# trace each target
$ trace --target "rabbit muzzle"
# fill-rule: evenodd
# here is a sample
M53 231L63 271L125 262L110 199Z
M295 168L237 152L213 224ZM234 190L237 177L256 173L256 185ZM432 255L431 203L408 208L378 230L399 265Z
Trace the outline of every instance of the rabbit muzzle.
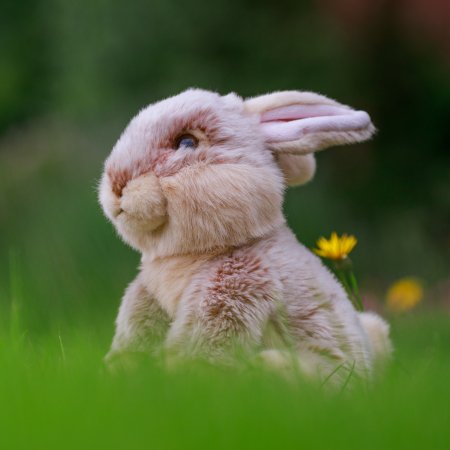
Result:
M129 181L122 190L121 195L118 199L116 213L116 220L120 221L133 222L134 225L146 230L151 231L159 227L166 221L167 215L167 201L162 191L158 177L152 173L147 173Z

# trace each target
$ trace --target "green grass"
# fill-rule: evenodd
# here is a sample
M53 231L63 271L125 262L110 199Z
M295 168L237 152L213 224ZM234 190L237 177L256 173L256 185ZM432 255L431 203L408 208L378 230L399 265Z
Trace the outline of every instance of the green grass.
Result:
M14 328L5 330L0 339L0 424L0 449L96 449L100 448L123 449L270 449L445 449L450 441L449 419L450 329L448 319L431 315L413 317L393 322L393 336L397 351L393 362L385 375L372 387L357 386L353 389L335 393L304 382L288 381L276 375L253 368L233 372L210 368L182 367L175 372L166 370L158 361L144 360L136 369L111 373L104 368L102 361L112 330L108 323L81 322L75 327L63 327L32 337Z

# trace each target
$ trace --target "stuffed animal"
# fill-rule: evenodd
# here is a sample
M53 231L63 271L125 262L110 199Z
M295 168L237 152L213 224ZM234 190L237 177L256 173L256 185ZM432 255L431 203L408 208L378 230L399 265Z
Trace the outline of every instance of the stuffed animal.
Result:
M127 352L152 352L162 349L181 358L205 358L214 362L230 363L236 354L258 353L272 365L284 366L294 352L304 374L324 379L340 366L363 376L370 376L375 365L390 353L388 325L374 313L357 313L341 285L316 256L299 243L287 225L282 213L283 193L286 187L305 183L313 177L315 170L314 152L334 145L361 142L370 138L375 130L367 113L355 110L316 93L293 91L277 92L245 100L233 93L224 96L200 89L189 89L181 94L147 106L132 119L106 160L99 190L99 199L105 213L125 242L142 254L139 273L124 294L116 322L116 332L108 358ZM290 341L289 351L279 343Z

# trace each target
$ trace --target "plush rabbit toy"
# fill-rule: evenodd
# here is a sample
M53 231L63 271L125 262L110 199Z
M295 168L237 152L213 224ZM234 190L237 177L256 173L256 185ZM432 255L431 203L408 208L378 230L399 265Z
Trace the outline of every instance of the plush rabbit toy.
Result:
M377 315L355 311L343 288L317 257L298 242L286 224L282 212L283 192L286 186L302 184L312 178L315 170L314 152L335 145L366 141L373 134L374 128L367 113L355 110L315 93L294 91L278 92L245 100L234 94L222 96L205 90L192 89L147 107L130 122L106 161L99 191L101 206L126 243L142 253L140 272L125 292L116 323L116 332L108 358L127 351L151 352L161 348L181 357L204 357L213 361L229 362L237 351L259 351L264 359L276 365L287 364L288 356L279 346L288 335L300 367L307 374L324 379L338 367L350 366L355 373L370 374L375 364L389 353L388 326Z

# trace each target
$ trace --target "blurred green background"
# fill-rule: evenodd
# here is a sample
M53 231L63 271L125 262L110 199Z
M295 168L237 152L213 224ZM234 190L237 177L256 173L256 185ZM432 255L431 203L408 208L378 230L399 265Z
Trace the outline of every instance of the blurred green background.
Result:
M0 21L0 296L7 308L11 298L21 298L19 317L27 330L42 330L59 323L79 323L84 316L92 323L112 324L122 291L135 274L139 256L120 242L102 215L96 199L96 188L103 162L128 120L144 105L192 86L250 96L274 90L295 89L316 91L370 113L379 131L370 143L329 150L318 155L318 173L311 184L287 192L286 217L302 242L311 247L319 236L335 231L355 234L360 240L353 257L364 294L376 307L390 283L402 276L416 276L425 283L428 306L449 312L450 194L450 81L450 12L446 1L321 0L313 1L220 0L183 2L174 0L130 1L79 0L3 0Z

